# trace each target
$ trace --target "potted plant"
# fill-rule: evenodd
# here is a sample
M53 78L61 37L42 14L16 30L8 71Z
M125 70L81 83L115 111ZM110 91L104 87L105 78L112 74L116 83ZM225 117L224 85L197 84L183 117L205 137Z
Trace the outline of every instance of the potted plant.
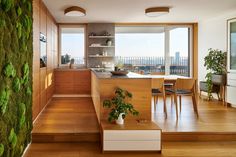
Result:
M205 62L204 65L208 71L208 72L205 77L206 78L208 97L208 99L211 99L212 97L212 93L213 83L216 84L221 85L225 85L226 83L226 52L224 52L220 50L216 49L211 49L211 47L208 51L208 54L204 59Z
M117 88L115 91L115 95L112 99L108 100L104 100L103 103L103 107L112 109L111 110L110 114L109 112L108 121L111 122L116 121L117 124L124 124L124 119L129 113L136 116L140 113L136 110L135 110L133 106L129 101L132 97L132 94L126 90L120 89L122 88Z

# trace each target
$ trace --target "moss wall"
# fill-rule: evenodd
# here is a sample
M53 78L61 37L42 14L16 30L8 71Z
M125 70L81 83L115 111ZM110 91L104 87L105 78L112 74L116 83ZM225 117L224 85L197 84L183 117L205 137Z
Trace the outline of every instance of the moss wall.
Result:
M0 0L0 156L5 157L20 157L28 143L31 141L32 120L32 75L32 57L33 53L32 46L32 0Z

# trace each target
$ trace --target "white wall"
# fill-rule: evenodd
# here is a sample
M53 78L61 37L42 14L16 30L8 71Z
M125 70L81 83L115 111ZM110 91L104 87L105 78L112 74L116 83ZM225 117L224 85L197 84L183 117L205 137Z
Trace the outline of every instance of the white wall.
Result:
M227 20L232 18L236 18L236 11L234 11L225 14L221 16L215 17L207 20L201 21L199 23L199 30L198 34L199 36L198 43L199 41L198 50L198 58L199 62L198 67L198 77L199 81L205 80L205 76L207 72L205 67L204 66L204 57L206 56L208 48L219 49L225 51L227 51Z

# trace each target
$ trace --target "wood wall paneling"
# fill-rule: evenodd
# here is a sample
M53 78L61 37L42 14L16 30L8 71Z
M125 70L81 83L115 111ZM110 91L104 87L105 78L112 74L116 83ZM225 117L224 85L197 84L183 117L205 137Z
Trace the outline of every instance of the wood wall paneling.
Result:
M58 40L56 39L58 38L53 38L57 32L57 25L55 21L51 15L42 1L43 0L33 0L33 55L33 120L35 120L38 115L42 110L51 98L53 94L54 88L54 80L53 71L57 64L57 58L55 61L54 56L58 57L57 56L57 49L53 50L54 45L57 45ZM45 68L40 68L40 44L39 37L41 31L47 38L47 65L49 65Z

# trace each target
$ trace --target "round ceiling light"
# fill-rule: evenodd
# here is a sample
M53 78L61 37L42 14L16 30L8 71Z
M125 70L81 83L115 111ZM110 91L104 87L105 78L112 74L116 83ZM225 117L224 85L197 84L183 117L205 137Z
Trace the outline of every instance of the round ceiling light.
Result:
M76 6L71 6L73 7L70 7L66 9L65 8L64 15L69 16L75 16L79 17L87 15L86 14L86 10L80 7Z
M145 14L150 17L156 17L169 13L169 7L155 7L151 8L148 8L145 10Z

